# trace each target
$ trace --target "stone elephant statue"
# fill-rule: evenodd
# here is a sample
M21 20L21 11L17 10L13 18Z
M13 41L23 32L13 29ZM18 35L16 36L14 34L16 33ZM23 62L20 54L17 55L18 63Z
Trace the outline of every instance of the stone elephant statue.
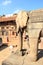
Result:
M39 31L35 30L35 26L31 23L31 19L28 18L31 18L30 14L27 13L29 12L24 11L20 11L17 16L16 20L17 28L17 33L20 27L21 29L25 27L25 25L28 33L29 38L30 50L30 55L29 53L30 58L32 61L36 61L37 60L38 48L38 37Z
M21 39L20 50L24 50L22 49L23 47L23 37L24 29L26 32L27 24L28 20L27 22L28 18L28 15L26 11L20 11L17 16L16 20L17 28L16 27L17 34L18 34L20 30L20 33L21 37L20 35Z

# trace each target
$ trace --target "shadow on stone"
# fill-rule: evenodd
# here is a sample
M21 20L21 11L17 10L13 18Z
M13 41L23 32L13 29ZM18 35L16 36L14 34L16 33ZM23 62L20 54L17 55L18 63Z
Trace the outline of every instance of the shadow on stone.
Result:
M9 46L5 44L4 43L1 47L0 45L0 51L1 51Z
M38 49L38 60L43 57L43 49Z
M22 49L21 52L22 52L22 56L24 56L26 53L27 49Z

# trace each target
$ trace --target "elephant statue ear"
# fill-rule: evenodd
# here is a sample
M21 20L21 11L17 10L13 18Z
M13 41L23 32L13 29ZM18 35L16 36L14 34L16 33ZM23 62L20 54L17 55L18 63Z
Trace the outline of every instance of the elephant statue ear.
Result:
M17 27L17 31L18 31L20 26L22 28L26 26L28 16L26 11L20 11L17 16L16 21Z

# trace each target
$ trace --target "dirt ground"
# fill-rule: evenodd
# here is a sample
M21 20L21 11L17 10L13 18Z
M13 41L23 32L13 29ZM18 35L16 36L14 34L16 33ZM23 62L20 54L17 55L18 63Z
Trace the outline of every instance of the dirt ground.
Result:
M24 65L37 65L43 65L43 45L42 47L43 43L42 45L43 40L40 45L39 43L39 49L41 49L38 55L38 61L37 62L28 62L29 61L27 60L23 61L25 62ZM8 58L11 54L11 52L9 48L9 47L6 48L0 51L0 65L2 65L2 61L3 61ZM12 50L14 50L14 52L18 49L16 47ZM26 56L26 59L28 59L28 56ZM25 42L25 46L26 48L26 44ZM27 64L27 63L27 62L29 63ZM25 63L26 63L26 64L25 64Z

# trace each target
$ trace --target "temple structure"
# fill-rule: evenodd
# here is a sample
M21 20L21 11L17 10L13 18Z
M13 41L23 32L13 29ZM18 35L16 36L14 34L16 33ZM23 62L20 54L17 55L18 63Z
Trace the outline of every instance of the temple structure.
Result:
M16 22L15 24L16 16L18 15L15 14L13 15L6 15L0 16L0 44L5 44L14 43L15 38L16 34L16 28L15 30Z

